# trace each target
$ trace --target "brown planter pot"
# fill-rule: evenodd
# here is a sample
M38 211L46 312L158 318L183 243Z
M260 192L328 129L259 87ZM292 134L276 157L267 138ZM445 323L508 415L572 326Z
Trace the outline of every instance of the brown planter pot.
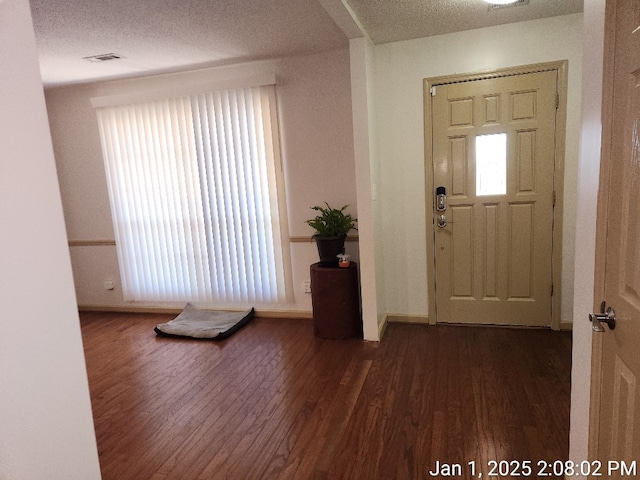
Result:
M335 237L325 237L314 235L313 237L316 241L317 246L320 259L320 265L326 267L338 267L338 259L337 255L343 253L346 235Z

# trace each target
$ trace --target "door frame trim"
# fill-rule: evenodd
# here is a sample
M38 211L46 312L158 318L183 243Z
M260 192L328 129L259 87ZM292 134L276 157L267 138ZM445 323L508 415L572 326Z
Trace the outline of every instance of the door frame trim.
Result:
M560 331L561 317L562 277L562 254L565 152L568 75L568 60L550 62L510 67L502 69L472 73L424 78L423 82L424 108L424 132L425 172L427 243L428 312L429 324L437 324L435 262L435 219L433 203L435 187L433 181L433 151L432 106L431 87L441 85L459 83L549 71L557 71L557 91L559 95L558 107L556 111L555 136L555 147L554 188L556 194L552 246L552 281L554 288L552 299L551 328Z

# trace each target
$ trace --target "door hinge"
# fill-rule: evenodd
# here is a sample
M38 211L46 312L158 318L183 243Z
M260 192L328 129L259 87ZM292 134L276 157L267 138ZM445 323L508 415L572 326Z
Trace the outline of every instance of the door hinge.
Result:
M436 94L436 86L431 86L430 88L430 92L431 96L435 96Z
M556 92L555 97L555 108L558 109L560 101L559 94L560 93Z
M552 194L552 206L555 206L556 204L557 194L556 196L556 191L553 191Z
M554 285L555 284L551 283L550 294L551 298L554 294Z

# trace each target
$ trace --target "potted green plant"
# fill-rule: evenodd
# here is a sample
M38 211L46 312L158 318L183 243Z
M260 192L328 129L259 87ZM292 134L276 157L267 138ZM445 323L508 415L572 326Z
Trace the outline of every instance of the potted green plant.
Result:
M338 255L344 252L344 244L347 234L351 230L357 230L356 225L357 219L353 218L351 214L345 212L348 204L339 209L332 208L325 202L326 207L320 206L310 207L319 213L316 217L305 221L317 232L313 236L316 242L320 259L320 265L325 266L338 266Z

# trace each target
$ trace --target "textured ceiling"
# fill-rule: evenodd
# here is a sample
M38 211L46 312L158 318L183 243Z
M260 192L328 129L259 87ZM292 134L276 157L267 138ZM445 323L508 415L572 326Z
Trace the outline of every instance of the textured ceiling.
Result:
M30 0L39 52L43 82L48 86L134 76L294 55L303 55L333 50L348 45L347 37L332 19L347 13L340 0ZM530 0L529 4L490 12L483 0L346 0L373 41L378 44L578 12L582 11L583 0ZM122 59L100 63L92 63L82 58L105 53L120 54ZM331 17L322 6L333 12Z
M529 0L528 4L489 11L489 5L482 0L347 0L350 6L365 27L369 35L376 44L438 35L504 24L582 12L583 8L583 0Z
M35 0L31 0L32 13L39 51L43 81L47 86L137 75L147 73L226 64L252 60L328 51L347 45L348 39L316 0ZM107 53L123 55L123 59L100 63L90 63L82 57Z

